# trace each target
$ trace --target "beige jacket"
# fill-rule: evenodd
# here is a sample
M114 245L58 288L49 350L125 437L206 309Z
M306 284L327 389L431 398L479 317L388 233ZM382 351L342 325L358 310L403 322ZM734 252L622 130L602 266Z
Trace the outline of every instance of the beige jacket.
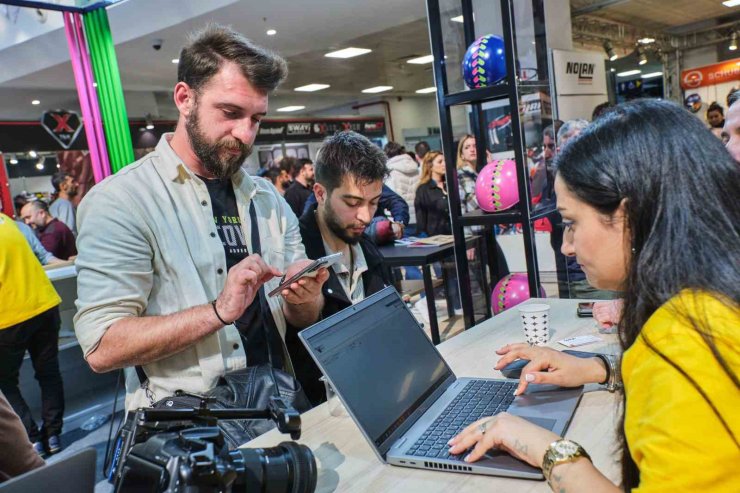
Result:
M83 200L78 210L78 286L77 313L74 320L76 334L86 357L95 349L108 327L121 318L171 314L215 299L225 284L227 267L223 246L215 230L209 194L205 184L184 165L169 145L170 134L165 134L153 152L96 185ZM202 393L213 387L225 372L244 367L248 364L236 326L230 325L178 354L144 366L144 370L149 379L149 399L132 368L126 370L126 408L131 410L167 396L179 389L194 393ZM251 199L255 203L263 255L267 263L281 270L305 256L297 219L285 201L267 180L250 177L243 170L232 178L244 235L252 252L249 207ZM277 326L283 337L286 327L281 297L272 297L268 300ZM273 279L264 285L268 291L277 286L279 279Z

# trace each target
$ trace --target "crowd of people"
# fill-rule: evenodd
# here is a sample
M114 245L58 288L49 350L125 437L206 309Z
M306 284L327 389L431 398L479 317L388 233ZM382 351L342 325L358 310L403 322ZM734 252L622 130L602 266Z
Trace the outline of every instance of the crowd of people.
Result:
M251 151L271 93L288 75L285 60L228 28L211 25L193 37L180 54L174 100L180 115L174 132L163 135L155 151L93 187L75 211L76 183L67 174L54 175L55 202L17 200L22 224L1 213L0 299L19 309L0 315L0 424L2 443L13 440L14 457L0 464L0 480L41 464L37 456L59 452L65 398L58 363L59 299L41 265L74 259L78 274L75 332L87 362L96 373L126 368L126 410L151 405L180 391L200 395L217 386L224 375L248 366L267 365L292 371L313 405L326 399L320 373L296 335L300 330L367 297L391 283L394 275L384 266L377 245L407 235L451 235L449 193L458 193L465 213L476 210L477 142L473 135L460 136L455 159L457 184L448 183L444 154L419 141L412 153L393 141L381 149L357 132L340 132L325 141L314 160L286 158L259 178L249 176L242 165ZM528 359L517 394L532 382L574 386L592 382L623 388L624 425L619 428L623 489L731 491L739 446L738 391L740 220L737 199L740 183L740 104L735 96L723 124L722 143L682 108L666 101L644 101L600 109L592 122L573 120L544 128L542 152L533 168L530 186L539 203L558 207L550 216L554 249L561 254L566 287L585 298L621 298L594 311L601 323L618 324L623 360L576 359L553 350L516 344L499 349L498 369L517 358ZM505 413L474 423L450 442L452 454L468 451L465 461L475 461L492 447L503 449L544 471L554 491L618 491L584 456L550 466L542 462L559 436ZM28 350L42 391L43 426L38 426L18 388L19 367ZM265 294L318 257L343 252L342 262L284 287L276 297Z

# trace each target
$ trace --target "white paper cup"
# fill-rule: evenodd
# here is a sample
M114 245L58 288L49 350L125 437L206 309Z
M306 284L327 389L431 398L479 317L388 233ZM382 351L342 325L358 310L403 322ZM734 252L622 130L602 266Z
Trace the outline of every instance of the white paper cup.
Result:
M347 416L348 415L346 410L327 378L323 376L319 379L324 383L326 392L327 402L327 407L330 415L337 417Z
M529 304L518 307L526 341L531 345L542 346L547 345L550 337L549 316L550 306L546 304Z

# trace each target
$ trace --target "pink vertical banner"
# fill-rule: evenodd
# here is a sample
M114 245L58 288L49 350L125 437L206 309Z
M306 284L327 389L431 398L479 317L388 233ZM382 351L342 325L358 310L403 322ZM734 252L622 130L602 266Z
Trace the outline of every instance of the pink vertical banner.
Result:
M100 152L101 166L104 178L111 174L111 170L101 114L92 68L85 35L83 29L83 24L82 14L76 13L74 14L75 26L81 58L83 73L86 82L85 86L87 90L93 117L94 127Z
M110 174L110 167L108 161L107 150L103 139L102 146L95 127L101 126L95 120L93 107L97 107L97 98L93 94L93 98L90 97L90 89L95 89L87 81L84 71L81 48L84 44L84 38L80 39L77 35L72 14L65 12L64 17L65 29L75 81L81 108L83 123L90 153L94 178L96 183L100 181Z

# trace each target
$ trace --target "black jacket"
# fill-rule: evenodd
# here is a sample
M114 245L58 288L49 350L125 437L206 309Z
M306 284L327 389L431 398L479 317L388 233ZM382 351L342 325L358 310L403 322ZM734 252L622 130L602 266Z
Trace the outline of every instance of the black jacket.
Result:
M325 394L324 385L319 380L322 374L297 336L298 330L289 326L286 335L286 343L296 375L307 395L313 404L317 404L325 400ZM359 243L366 261L368 269L362 276L365 297L375 293L391 283L390 271L382 263L383 258L378 249L364 234ZM307 256L311 259L316 259L326 255L323 241L315 215L316 204L299 219L301 235ZM324 307L322 311L322 318L328 317L352 305L345 292L334 270L329 268L329 277L322 289L325 301Z
M437 185L434 179L421 185L417 188L415 200L415 205L417 225L416 229L417 235L421 233L425 233L429 236L440 235L452 235L451 228L448 197Z

